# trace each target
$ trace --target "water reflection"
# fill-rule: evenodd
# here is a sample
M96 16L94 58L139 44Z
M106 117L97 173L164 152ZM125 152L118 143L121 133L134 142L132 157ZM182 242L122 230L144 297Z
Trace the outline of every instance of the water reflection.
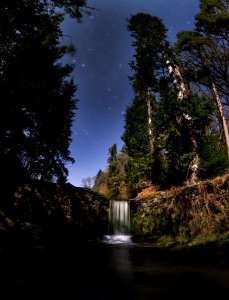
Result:
M158 249L149 244L130 243L132 244L118 243L114 244L108 243L88 242L84 243L78 243L72 247L35 250L26 253L17 251L9 253L1 252L0 263L1 270L0 283L1 291L12 297L16 293L18 297L33 299L38 295L40 300L45 295L51 294L51 298L63 297L63 299L74 298L79 299L120 300L183 299L194 299L198 297L204 299L228 299L229 291L229 254L220 255L216 257L210 255L208 251L190 253Z
M130 258L130 253L131 249L130 244L120 243L118 244L108 244L104 246L106 247L107 259L108 259L106 263L105 270L106 274L114 281L108 283L107 288L109 291L110 298L106 299L130 299L134 300L133 279L133 267L132 262Z
M143 300L154 299L195 299L197 296L204 299L228 299L229 287L229 271L228 260L222 262L220 259L206 259L205 255L189 255L176 252L163 251L149 245L133 244L131 245L123 244L117 245L107 245L106 251L108 254L108 261L106 264L106 272L111 275L115 283L106 285L110 291L114 293L115 289L120 291L119 299ZM111 296L106 299L116 299Z

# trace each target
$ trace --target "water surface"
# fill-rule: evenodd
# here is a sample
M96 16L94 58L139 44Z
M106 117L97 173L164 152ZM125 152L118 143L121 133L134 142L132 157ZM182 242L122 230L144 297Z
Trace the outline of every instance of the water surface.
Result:
M40 298L81 299L129 299L133 300L156 299L193 299L197 298L210 299L228 299L229 291L229 263L227 255L210 255L206 252L197 253L171 252L158 249L149 244L136 243L128 244L111 244L92 242L76 243L70 246L60 246L56 245L48 249L35 247L31 249L22 251L2 249L0 259L0 285L1 291L10 297L16 294L16 296L31 299Z

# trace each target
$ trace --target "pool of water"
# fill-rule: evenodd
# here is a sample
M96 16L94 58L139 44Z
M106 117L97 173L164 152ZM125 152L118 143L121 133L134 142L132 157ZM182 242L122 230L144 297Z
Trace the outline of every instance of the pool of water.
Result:
M4 248L0 252L0 290L9 297L15 295L20 298L37 299L55 298L62 299L118 299L134 300L163 299L193 299L197 298L208 299L228 299L229 291L229 264L228 257L223 256L211 257L204 253L195 253L189 254L181 252L171 252L158 249L149 244L137 243L103 243L88 242L76 244L71 247L57 246L47 249L36 247L31 250L16 250L8 251Z

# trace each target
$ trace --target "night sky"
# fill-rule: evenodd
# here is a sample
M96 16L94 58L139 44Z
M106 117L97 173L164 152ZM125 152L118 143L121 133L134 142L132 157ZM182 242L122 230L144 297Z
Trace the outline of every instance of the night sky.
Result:
M81 23L67 18L63 24L64 41L73 43L76 49L74 56L66 58L66 62L74 63L75 67L73 72L74 80L78 88L76 94L78 101L78 107L72 129L73 133L72 137L73 141L70 147L71 155L77 162L73 165L69 165L69 174L68 181L76 186L82 186L82 179L91 176L95 176L100 169L105 170L107 164L108 148L116 143L120 151L123 144L120 138L124 130L124 116L126 108L131 102L134 96L130 82L128 78L131 74L129 63L133 57L132 39L127 29L127 19L140 12L151 14L161 18L168 31L167 36L172 45L176 39L176 33L182 30L192 29L194 24L194 16L199 10L199 0L90 0L87 5L96 9L91 11L91 16L84 15Z

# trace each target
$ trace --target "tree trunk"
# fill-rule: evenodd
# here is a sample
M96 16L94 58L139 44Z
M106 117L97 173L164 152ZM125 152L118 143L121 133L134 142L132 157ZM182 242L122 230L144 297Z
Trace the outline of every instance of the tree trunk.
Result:
M198 180L198 174L200 161L198 151L198 147L194 130L193 121L192 117L186 114L183 114L183 118L186 123L188 127L191 138L192 151L194 152L194 156L189 166L187 174L187 178L185 182L186 185L189 185L196 184ZM172 78L174 87L178 90L177 100L183 100L187 95L187 90L179 69L178 65L173 64L168 60L166 60L166 63L170 77Z
M226 146L227 148L228 161L229 159L229 135L228 126L225 117L222 104L220 98L219 94L215 85L214 81L211 78L211 82L212 92L215 98L217 106L219 113L220 119L222 126L224 134Z
M154 140L152 124L152 107L151 103L150 99L151 101L151 96L150 91L148 91L147 98L146 97L147 107L148 123L148 128L149 144L151 154L155 153L154 152Z
M174 86L178 91L177 99L179 100L183 100L183 98L187 95L187 91L182 77L179 68L174 64L173 64L168 60L166 60L166 64L168 69L169 74L173 80L173 84Z

